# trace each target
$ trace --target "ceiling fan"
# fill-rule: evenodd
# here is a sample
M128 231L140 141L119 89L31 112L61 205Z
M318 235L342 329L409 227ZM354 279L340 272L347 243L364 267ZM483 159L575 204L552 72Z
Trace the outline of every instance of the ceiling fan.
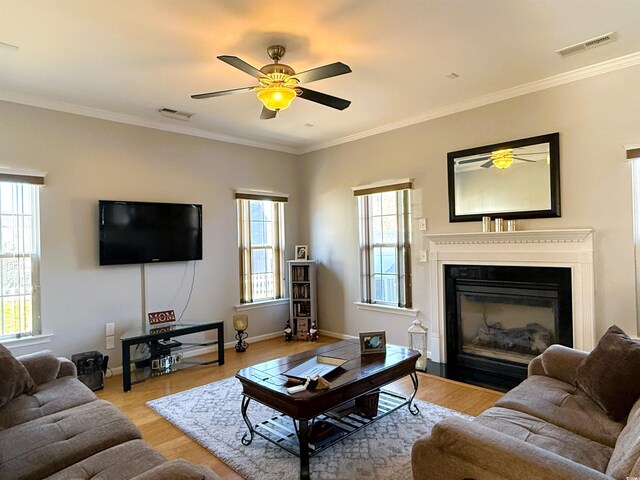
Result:
M523 158L523 156L547 154L548 156L548 152L539 152L521 153L514 155L513 148L507 148L509 149L496 150L487 155L484 155L478 158L459 161L458 165L480 162L486 162L479 166L482 168L489 168L493 166L499 169L505 169L511 166L514 160L518 160L524 162L529 162L534 163L539 160L534 160Z
M267 52L273 62L258 69L235 56L222 55L216 58L258 79L259 85L206 93L191 95L192 99L202 99L247 92L256 92L258 98L263 104L260 119L270 119L276 117L278 112L287 108L296 97L324 105L339 110L344 110L350 105L350 101L298 86L302 83L307 83L344 74L351 73L350 67L343 63L337 62L297 73L289 65L277 63L284 57L286 51L285 47L280 45L273 45L267 48Z

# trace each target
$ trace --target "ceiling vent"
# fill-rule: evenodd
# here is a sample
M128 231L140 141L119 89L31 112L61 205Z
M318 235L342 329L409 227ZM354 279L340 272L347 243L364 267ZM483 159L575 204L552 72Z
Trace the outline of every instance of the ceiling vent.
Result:
M167 108L161 108L159 111L160 115L169 118L183 121L187 121L194 115L193 113L185 112Z
M590 48L596 47L601 45L612 41L616 39L616 32L611 32L564 48L555 51L564 57Z

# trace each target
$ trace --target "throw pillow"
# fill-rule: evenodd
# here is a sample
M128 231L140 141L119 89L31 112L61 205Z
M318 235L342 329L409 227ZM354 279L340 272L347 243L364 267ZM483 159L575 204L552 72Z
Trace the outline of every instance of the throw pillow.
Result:
M6 404L10 400L24 393L31 394L37 390L37 386L26 369L11 353L7 348L0 344L0 408Z
M574 374L573 383L587 394L615 421L621 421L628 415L633 405L640 396L640 342L634 341L616 325L612 325L605 333L594 350L580 363Z
M56 379L60 369L60 360L49 351L42 351L30 354L21 355L19 359L20 363L26 368L34 382L38 385L50 382Z

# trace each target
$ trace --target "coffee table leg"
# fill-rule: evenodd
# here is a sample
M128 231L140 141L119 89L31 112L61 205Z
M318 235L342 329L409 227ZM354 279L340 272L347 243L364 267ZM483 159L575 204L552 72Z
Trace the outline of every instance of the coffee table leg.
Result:
M308 432L308 420L299 420L299 427L297 430L299 443L300 455L300 480L310 480L309 461L309 455Z
M247 415L247 411L250 400L249 396L243 396L241 410L242 415L245 422L249 430L249 431L244 434L241 440L242 444L246 446L252 442L254 435L254 428ZM247 435L250 437L247 439Z
M418 407L414 404L412 405L414 399L416 395L418 388L418 379L417 374L414 370L410 375L414 388L413 394L411 396L409 401L408 408L411 414L416 416L419 412L419 411Z

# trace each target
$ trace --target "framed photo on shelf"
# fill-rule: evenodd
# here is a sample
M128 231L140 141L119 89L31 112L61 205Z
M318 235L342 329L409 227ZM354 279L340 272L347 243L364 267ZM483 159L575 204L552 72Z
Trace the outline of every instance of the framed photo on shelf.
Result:
M377 354L386 352L386 331L374 331L372 332L363 332L359 333L361 355L369 354Z
M308 245L296 245L295 248L295 260L308 260Z

